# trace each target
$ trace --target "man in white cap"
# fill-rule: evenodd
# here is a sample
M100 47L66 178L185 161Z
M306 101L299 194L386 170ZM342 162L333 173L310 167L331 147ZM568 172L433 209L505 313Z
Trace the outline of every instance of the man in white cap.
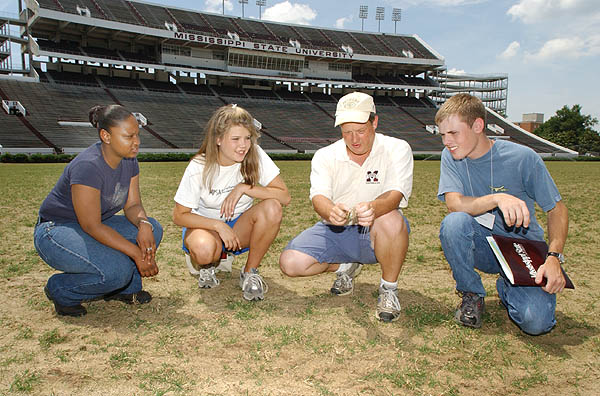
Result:
M413 158L410 146L403 140L376 133L378 118L372 96L359 92L353 92L342 97L338 103L335 115L335 126L341 126L342 139L316 152L311 163L311 182L310 197L315 211L323 219L291 240L280 256L280 265L282 272L291 277L316 275L325 272L336 272L336 278L330 292L337 295L345 295L353 292L353 281L360 271L362 264L380 263L382 271L376 315L380 321L391 322L399 318L400 306L397 294L397 280L407 252L409 226L400 209L407 206L412 187Z

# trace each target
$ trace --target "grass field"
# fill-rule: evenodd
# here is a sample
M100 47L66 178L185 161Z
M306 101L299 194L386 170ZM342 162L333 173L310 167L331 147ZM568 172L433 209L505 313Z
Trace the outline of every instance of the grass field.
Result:
M498 299L493 276L483 275L488 295L483 327L479 331L458 326L452 319L458 298L437 237L439 224L447 210L436 198L440 162L415 162L414 192L406 212L412 228L409 252L399 280L402 311L400 320L390 325L376 321L374 314L380 271L378 266L365 266L352 295L335 298L328 293L334 274L294 280L283 276L277 264L280 251L293 236L317 220L308 200L309 162L278 162L294 200L285 210L281 231L263 263L261 271L270 287L266 300L256 303L244 302L236 280L245 256L235 259L233 274L221 275L221 287L202 291L187 272L180 248L180 230L171 221L172 199L186 163L141 163L142 196L148 213L163 223L165 235L158 253L160 273L143 284L155 298L145 306L126 306L116 302L87 303L88 315L79 319L58 317L41 289L53 270L40 260L32 244L32 233L38 207L65 167L61 164L0 164L0 385L0 394L87 395L490 395L600 394L600 247L599 163L547 162L570 211L570 231L565 254L567 258L566 268L578 289L559 294L557 309L558 326L549 334L534 338L523 334L509 320Z

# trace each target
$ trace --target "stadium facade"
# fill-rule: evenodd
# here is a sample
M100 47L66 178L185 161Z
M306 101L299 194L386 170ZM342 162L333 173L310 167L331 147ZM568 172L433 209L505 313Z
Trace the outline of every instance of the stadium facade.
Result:
M227 103L238 103L249 110L263 125L261 146L271 152L311 152L338 139L340 132L332 127L336 103L343 94L358 90L374 95L381 123L378 131L407 140L415 153L440 153L443 147L433 121L439 103L460 88L446 71L444 58L419 36L364 32L279 23L215 14L130 0L19 0L19 15L13 18L0 16L0 88L4 111L0 111L0 145L14 151L35 151L78 152L97 140L97 135L87 122L87 109L98 103L121 103L138 115L142 125L142 151L194 151L202 138L203 126L215 108ZM572 155L577 153L551 143L521 129L503 118L508 88L504 79L497 83L472 85L489 108L487 133L496 138L509 139L531 147L542 155ZM13 55L11 42L22 47L21 55Z

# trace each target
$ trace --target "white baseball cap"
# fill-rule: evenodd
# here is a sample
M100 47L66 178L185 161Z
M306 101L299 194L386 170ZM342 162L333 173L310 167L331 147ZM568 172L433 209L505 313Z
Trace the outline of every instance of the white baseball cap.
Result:
M360 92L353 92L342 97L338 102L335 115L335 122L334 127L348 122L361 123L366 123L368 120L371 113L376 113L376 110L373 99L370 95Z

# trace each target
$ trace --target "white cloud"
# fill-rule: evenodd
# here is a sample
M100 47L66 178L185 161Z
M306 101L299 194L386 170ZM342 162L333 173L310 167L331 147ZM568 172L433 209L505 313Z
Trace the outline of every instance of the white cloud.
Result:
M523 23L531 24L541 22L546 22L550 20L559 19L569 21L575 18L594 18L597 22L600 15L600 10L597 0L519 0L517 4L513 5L506 13L514 19L520 19Z
M223 11L223 0L205 0L205 11L209 12L218 13L222 13ZM224 4L225 8L225 12L232 11L233 7L232 0L225 0Z
M352 15L348 17L343 17L336 20L335 27L339 29L344 29L346 23L349 23L353 21Z
M263 19L277 22L290 23L305 25L309 25L317 16L316 12L306 4L292 3L289 1L284 1L266 9L263 14Z
M483 3L489 0L406 0L402 3L408 6L425 6L433 8L434 7L447 7L462 6ZM397 0L386 0L385 2L393 6L397 6L398 2Z
M498 57L499 58L504 60L508 60L516 56L520 49L520 43L516 41L512 41L508 46Z
M549 40L535 53L527 53L525 58L529 61L542 61L563 60L576 59L589 56L596 56L600 54L600 35L594 35L586 38L575 37L557 38Z
M466 73L464 69L460 69L452 68L450 69L449 69L447 73L449 74L456 75L465 75Z

